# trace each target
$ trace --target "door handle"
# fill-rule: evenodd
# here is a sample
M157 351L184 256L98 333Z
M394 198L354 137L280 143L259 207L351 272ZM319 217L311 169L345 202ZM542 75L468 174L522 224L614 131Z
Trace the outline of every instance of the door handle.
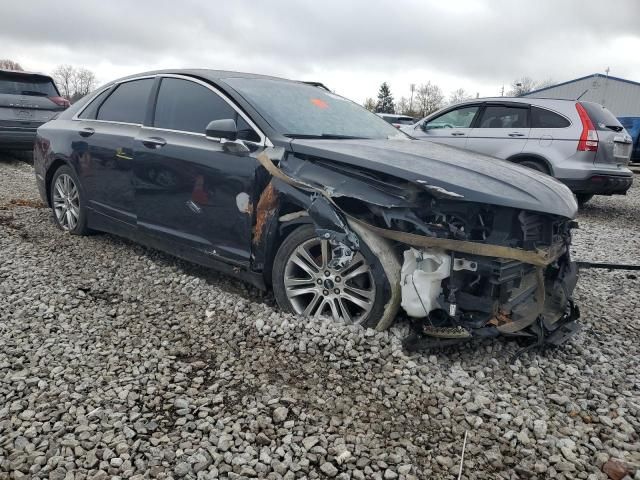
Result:
M523 133L517 132L514 132L507 134L511 137L523 137L526 135Z
M452 132L451 135L454 136L463 136L466 134L463 132Z
M94 129L90 127L87 127L80 130L79 133L82 137L88 137L94 134L95 132L95 130Z
M141 139L141 141L145 147L153 149L158 148L160 148L166 145L166 140L162 138L158 137L149 137L147 138Z

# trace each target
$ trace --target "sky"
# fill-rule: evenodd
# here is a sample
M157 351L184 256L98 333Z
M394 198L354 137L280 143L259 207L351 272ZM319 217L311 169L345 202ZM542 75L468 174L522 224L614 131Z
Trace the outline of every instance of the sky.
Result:
M437 83L446 95L461 87L474 96L498 96L503 85L507 91L514 79L527 76L539 81L562 81L610 69L610 75L640 81L640 0L610 0L606 2L589 0L394 0L290 0L248 1L183 0L29 1L0 0L3 22L0 31L0 57L18 61L25 69L50 73L59 63L92 69L101 84L129 74L162 68L207 68L259 73L295 79L320 81L339 94L361 103L368 97L376 97L381 82L388 82L395 99L409 96L410 84Z

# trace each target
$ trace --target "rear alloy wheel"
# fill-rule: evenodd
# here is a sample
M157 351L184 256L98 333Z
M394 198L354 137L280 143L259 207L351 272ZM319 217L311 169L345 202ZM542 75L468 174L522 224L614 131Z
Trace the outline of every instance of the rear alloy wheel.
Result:
M332 256L332 249L328 240L318 238L312 226L304 226L292 233L282 244L276 256L273 271L273 288L278 304L283 308L300 315L311 317L330 317L335 320L375 327L382 314L389 292L387 279L379 262L366 245L361 243L361 249L345 267L333 269L328 266Z
M52 179L51 188L51 204L53 211L55 221L58 227L73 234L82 235L87 233L86 222L86 216L82 201L79 183L75 174L71 168L67 166L61 166L55 173Z

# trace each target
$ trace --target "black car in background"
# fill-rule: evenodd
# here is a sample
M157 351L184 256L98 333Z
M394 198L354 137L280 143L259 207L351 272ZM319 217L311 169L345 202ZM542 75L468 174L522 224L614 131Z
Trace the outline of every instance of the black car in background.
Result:
M69 102L61 96L51 77L37 73L0 69L0 149L32 150L36 134L36 129L55 115L69 106Z
M569 257L570 233L578 206L571 192L555 179L521 166L450 147L414 140L357 104L317 86L265 76L206 70L151 71L121 79L104 86L39 128L34 155L37 183L42 197L53 210L58 227L75 235L94 230L111 232L237 276L263 288L272 287L280 307L304 316L326 316L379 329L391 325L400 307L425 323L424 336L457 342L479 335L532 335L545 339L577 318L571 295L576 282L576 267Z

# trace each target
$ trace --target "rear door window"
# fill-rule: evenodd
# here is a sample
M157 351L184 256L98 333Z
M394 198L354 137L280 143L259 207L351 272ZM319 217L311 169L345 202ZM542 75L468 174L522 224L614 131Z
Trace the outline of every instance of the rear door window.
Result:
M256 133L231 105L210 89L192 81L174 78L163 78L159 90L156 105L153 126L159 128L204 134L207 126L212 120L231 119L236 121L238 132L238 138L257 142L261 139Z
M580 102L581 104L587 112L596 129L598 130L621 131L623 127L615 116L607 109L600 104L589 102Z
M558 114L549 110L532 106L531 109L531 128L565 128L570 126L569 120Z
M101 120L137 124L142 124L145 118L149 96L154 79L150 78L130 81L120 84L106 100L99 106L96 119Z
M110 89L108 88L102 92L95 97L91 102L78 116L78 118L85 119L95 119L99 107L110 91Z
M45 76L24 74L8 72L0 72L0 94L43 96L51 97L60 96L51 78Z
M529 124L528 119L528 106L519 107L502 105L489 105L485 107L478 125L476 128L528 128Z

